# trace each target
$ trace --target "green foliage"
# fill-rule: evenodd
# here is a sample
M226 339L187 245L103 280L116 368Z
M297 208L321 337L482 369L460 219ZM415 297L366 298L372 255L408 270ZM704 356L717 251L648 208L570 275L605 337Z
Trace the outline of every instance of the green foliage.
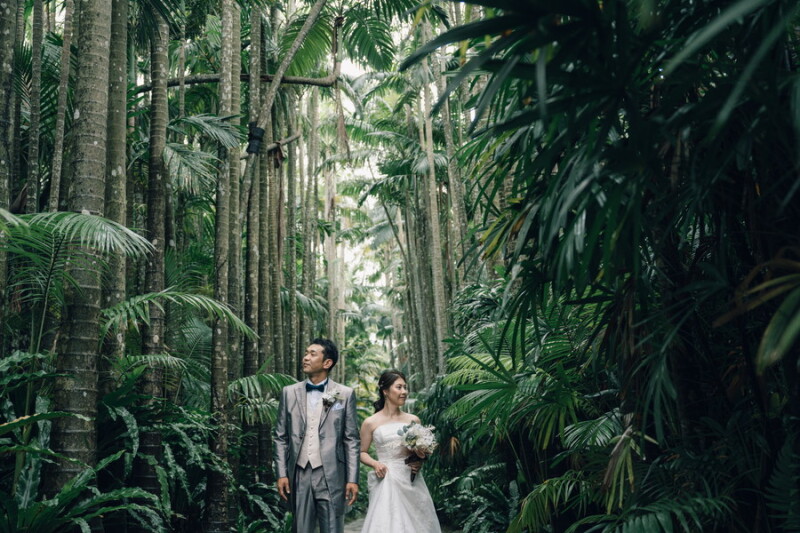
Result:
M229 384L228 391L229 400L238 419L245 423L252 425L259 423L268 424L271 428L277 418L278 396L283 387L296 382L293 377L281 374L269 374L259 373L251 376L246 376L233 381Z
M800 531L800 467L800 456L795 449L797 438L791 434L786 440L779 453L766 491L767 505L780 528L785 531Z
M158 293L152 293L140 295L121 302L113 307L102 310L106 321L102 328L104 336L115 327L118 329L126 325L130 325L137 330L140 322L149 324L150 304L155 305L163 311L162 301L203 312L213 318L225 321L237 331L249 338L255 338L255 334L228 306L202 294L194 294L177 291L173 288L168 288Z
M0 520L0 531L4 533L20 532L41 533L65 533L79 528L84 533L91 531L90 524L97 517L124 512L135 514L139 517L143 526L158 531L165 531L163 517L151 509L156 502L154 496L138 488L123 488L105 492L99 491L94 484L99 473L123 455L123 450L98 463L97 468L90 468L79 474L64 486L61 491L52 498L39 501L24 507L19 506L16 499L6 494L0 495L0 504L3 510Z
M482 17L447 30L413 52L400 67L413 76L421 60L440 48L453 65L435 113L476 80L468 106L473 134L457 154L461 168L470 169L467 185L478 238L465 259L480 263L492 257L503 283L470 298L458 295L454 317L459 325L444 383L463 392L446 413L458 432L470 436L468 449L488 449L519 468L523 504L511 530L552 531L740 531L780 529L794 510L773 500L785 514L769 514L767 502L778 496L765 480L789 486L788 462L780 446L796 429L798 312L797 265L798 187L796 68L798 4L792 1L740 0L724 6L678 0L638 3L481 0ZM395 176L403 166L392 161L380 168ZM529 450L525 438L534 444L529 464L520 450Z

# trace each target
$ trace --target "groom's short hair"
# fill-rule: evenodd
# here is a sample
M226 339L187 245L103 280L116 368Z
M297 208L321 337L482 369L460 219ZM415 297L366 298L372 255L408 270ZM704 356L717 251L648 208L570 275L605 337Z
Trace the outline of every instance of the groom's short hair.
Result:
M332 369L337 363L339 358L339 354L338 349L336 345L332 340L324 338L317 338L312 340L310 344L315 344L319 345L323 347L323 353L324 359L330 359L333 363L330 368Z

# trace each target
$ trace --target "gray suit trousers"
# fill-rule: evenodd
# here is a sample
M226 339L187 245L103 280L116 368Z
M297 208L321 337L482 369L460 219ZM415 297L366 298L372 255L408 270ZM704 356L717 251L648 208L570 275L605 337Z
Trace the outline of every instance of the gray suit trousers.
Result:
M337 516L324 475L322 466L315 469L308 465L304 468L296 467L295 472L295 480L292 490L294 498L294 510L293 533L314 533L319 526L319 533L343 533L344 527L344 514Z

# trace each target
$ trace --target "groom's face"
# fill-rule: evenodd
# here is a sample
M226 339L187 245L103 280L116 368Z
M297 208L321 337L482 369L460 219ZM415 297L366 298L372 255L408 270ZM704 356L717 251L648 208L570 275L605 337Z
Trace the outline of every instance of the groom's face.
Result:
M321 373L327 373L332 365L333 361L324 357L324 349L321 345L313 344L308 346L302 361L303 372L309 376L319 375Z

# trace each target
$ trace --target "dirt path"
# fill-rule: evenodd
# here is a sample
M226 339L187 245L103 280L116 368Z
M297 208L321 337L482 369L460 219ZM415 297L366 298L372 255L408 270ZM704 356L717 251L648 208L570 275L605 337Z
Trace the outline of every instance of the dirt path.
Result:
M344 533L360 533L364 522L364 517L358 519L351 522L345 524Z
M345 524L344 533L361 533L361 529L364 522L364 517L358 519L351 522ZM443 533L460 533L460 532L449 529L442 529Z

